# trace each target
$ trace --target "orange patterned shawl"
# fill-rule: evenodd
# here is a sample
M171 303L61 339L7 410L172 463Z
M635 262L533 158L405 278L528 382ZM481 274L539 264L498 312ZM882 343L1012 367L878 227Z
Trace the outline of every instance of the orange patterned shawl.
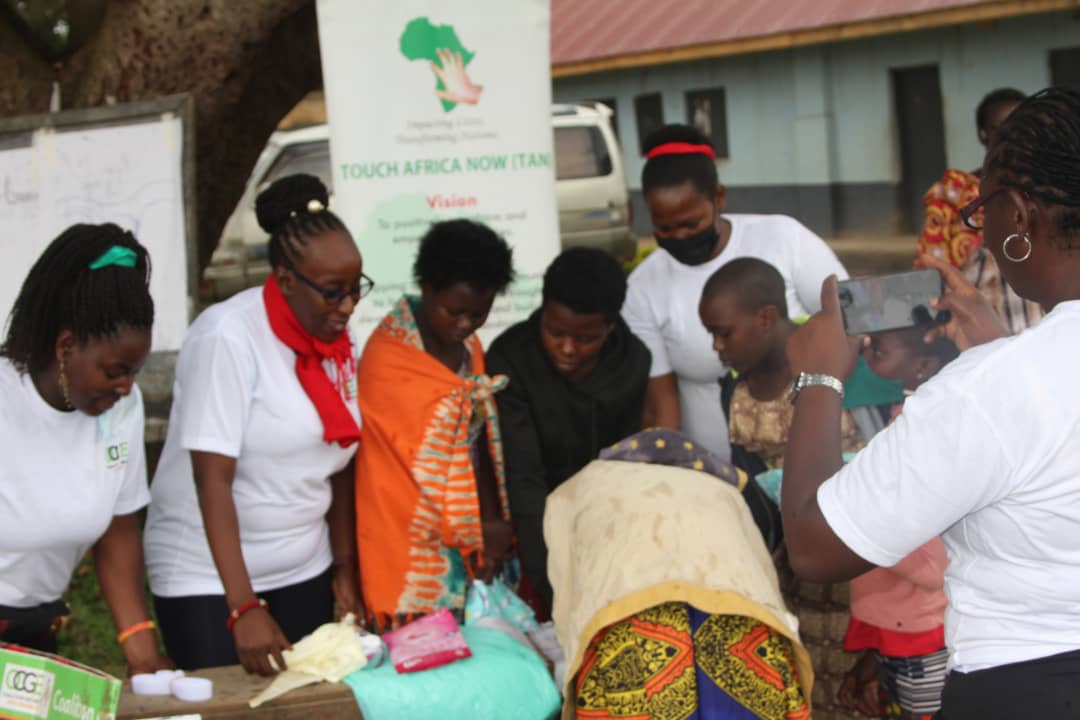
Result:
M493 394L506 385L506 378L485 376L482 346L474 334L465 341L471 360L471 372L465 378L453 372L424 350L408 298L403 298L369 338L358 368L359 403L366 428L356 457L356 512L361 585L368 614L381 629L443 607L462 608L467 580L465 559L483 552L483 538L468 427L475 411L484 419L504 517L508 519L503 457Z

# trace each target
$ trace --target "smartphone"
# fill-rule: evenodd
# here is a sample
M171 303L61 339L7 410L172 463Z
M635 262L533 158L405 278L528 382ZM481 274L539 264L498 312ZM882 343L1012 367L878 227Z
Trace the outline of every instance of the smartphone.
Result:
M838 283L838 293L846 331L850 335L868 334L937 323L939 314L930 306L930 301L941 297L943 289L940 273L932 268L889 275L857 278Z

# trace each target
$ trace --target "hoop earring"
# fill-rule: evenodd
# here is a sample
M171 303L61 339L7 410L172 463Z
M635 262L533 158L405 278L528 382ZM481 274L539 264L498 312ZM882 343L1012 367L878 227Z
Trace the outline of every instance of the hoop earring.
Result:
M63 398L67 408L70 409L75 409L70 399L69 392L69 382L66 374L64 357L61 357L59 370L58 381Z
M1006 238L1002 247L1002 253L1007 260L1014 263L1020 263L1025 261L1031 256L1033 248L1031 241L1027 234L1021 236L1017 233L1013 233ZM1021 239L1027 244L1026 250L1022 256L1015 257L1008 252L1010 242Z

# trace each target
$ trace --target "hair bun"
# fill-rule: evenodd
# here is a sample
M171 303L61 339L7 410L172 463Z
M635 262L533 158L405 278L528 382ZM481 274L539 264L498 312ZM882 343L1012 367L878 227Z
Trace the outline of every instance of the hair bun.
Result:
M278 179L259 194L256 199L255 207L258 223L265 232L273 236L294 214L312 212L312 208L317 207L315 200L324 210L329 204L329 196L327 188L318 177L308 174L293 174Z

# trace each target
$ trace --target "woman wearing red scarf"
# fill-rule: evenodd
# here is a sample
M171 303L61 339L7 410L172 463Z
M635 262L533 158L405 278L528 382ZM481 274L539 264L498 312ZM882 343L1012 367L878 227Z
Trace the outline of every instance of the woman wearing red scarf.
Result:
M352 464L360 435L360 419L356 396L356 345L346 325L352 312L373 284L362 272L362 257L342 221L327 209L327 188L313 176L295 175L279 179L256 199L258 222L269 234L269 255L273 270L264 287L247 290L207 310L191 325L179 353L169 433L154 481L145 538L150 583L164 640L184 669L240 663L249 671L267 675L285 666L280 651L333 617L335 601L340 613L358 610Z

